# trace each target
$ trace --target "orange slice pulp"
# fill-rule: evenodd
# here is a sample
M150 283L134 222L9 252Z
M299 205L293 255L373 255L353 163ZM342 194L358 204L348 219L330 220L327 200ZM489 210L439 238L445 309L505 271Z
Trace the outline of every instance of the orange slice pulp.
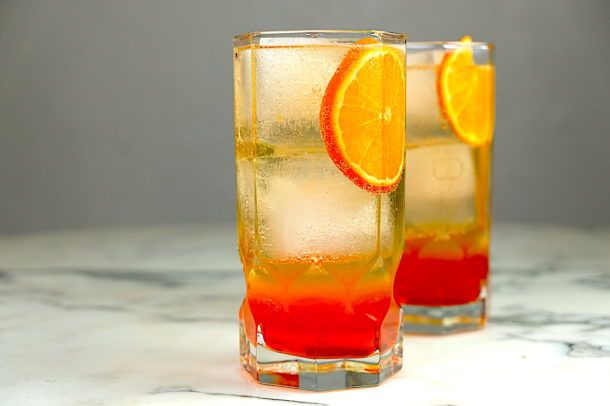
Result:
M366 190L377 193L390 192L396 188L402 175L404 164L405 120L405 54L400 50L380 43L370 38L358 42L350 49L329 83L322 101L320 115L321 133L328 153L335 164L353 183Z
M440 103L443 114L457 136L462 140L472 146L479 146L491 142L493 135L493 129L494 113L493 109L494 87L494 67L489 64L475 64L471 36L466 36L460 40L462 45L455 50L447 53L441 63L437 83Z

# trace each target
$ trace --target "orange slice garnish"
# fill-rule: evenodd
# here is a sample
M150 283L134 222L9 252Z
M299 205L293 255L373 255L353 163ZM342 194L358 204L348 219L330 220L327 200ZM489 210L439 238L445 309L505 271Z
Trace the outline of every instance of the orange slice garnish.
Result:
M462 46L446 54L440 66L437 84L441 109L443 114L457 136L462 140L472 146L479 146L491 142L493 135L493 129L494 113L493 109L494 87L494 67L489 64L480 65L475 63L472 46L472 41L470 35L461 39Z
M396 188L402 175L404 164L405 120L405 53L391 46L383 45L372 39L366 39L356 43L347 54L329 83L322 101L320 115L320 128L327 152L335 164L353 183L366 190L377 193L390 192Z

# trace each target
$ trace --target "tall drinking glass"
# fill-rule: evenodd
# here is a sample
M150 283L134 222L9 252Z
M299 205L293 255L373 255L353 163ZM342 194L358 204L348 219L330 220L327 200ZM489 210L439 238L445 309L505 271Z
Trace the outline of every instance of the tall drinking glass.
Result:
M479 328L484 324L486 317L486 301L488 296L490 209L490 189L494 108L494 82L493 47L488 43L475 43L466 37L460 42L409 42L407 49L407 141L405 180L405 249L398 271L395 286L395 297L402 306L404 327L407 332L438 334Z
M405 39L403 35L379 31L301 31L295 32L255 32L234 37L234 101L238 244L247 290L240 312L240 348L242 365L258 382L312 390L322 390L375 385L401 368L402 358L399 307L393 298L393 281L403 248L405 100Z

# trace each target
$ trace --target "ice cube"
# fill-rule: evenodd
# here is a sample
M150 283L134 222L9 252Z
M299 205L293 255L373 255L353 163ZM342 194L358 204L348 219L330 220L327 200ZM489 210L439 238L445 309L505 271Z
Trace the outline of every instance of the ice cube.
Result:
M264 254L276 259L310 256L371 256L376 252L377 242L377 210L380 198L356 186L339 171L328 157L321 155L283 158L272 158L261 160L257 163L257 172L260 178L257 188L260 231L262 238ZM384 224L384 230L391 230L388 224ZM393 219L385 218L386 223Z
M407 72L407 145L422 142L420 141L441 136L447 138L452 136L451 132L444 118L441 113L436 81L437 69L434 65L417 65L408 67Z
M474 221L476 212L475 202L476 179L474 158L471 149L467 144L453 142L429 145L407 149L405 173L405 217L407 225L440 224L467 224Z
M328 84L349 48L344 45L306 46L258 48L254 50L255 60L255 80L257 128L259 141L271 144L310 144L319 141L319 117L321 102Z

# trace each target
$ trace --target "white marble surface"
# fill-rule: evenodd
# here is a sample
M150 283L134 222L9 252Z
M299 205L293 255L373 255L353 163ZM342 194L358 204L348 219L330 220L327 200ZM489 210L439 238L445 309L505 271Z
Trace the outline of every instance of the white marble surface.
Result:
M243 282L231 227L183 225L151 228L119 229L9 236L0 238L0 405L208 405L271 404L349 405L382 402L394 405L610 405L610 228L583 230L557 227L498 225L493 236L491 319L485 330L446 337L405 336L405 366L400 373L379 387L326 393L312 393L257 385L239 369L237 311L243 292Z

